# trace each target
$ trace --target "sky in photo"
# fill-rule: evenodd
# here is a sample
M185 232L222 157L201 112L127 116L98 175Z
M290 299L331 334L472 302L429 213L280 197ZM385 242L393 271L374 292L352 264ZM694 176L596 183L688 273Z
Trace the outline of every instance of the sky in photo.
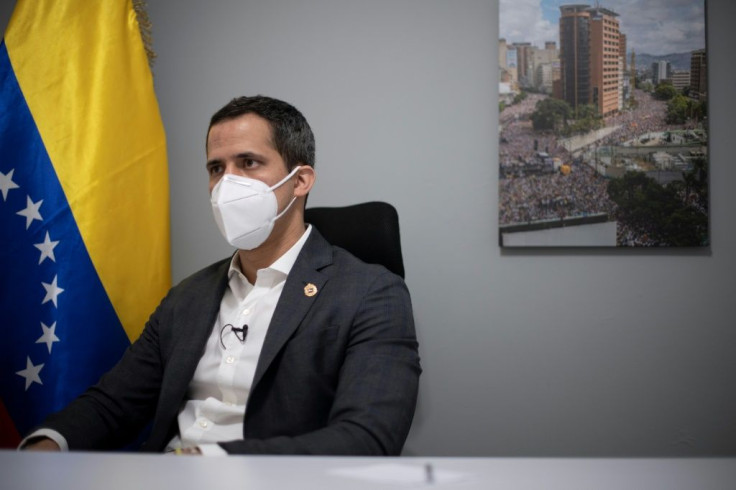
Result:
M704 0L608 0L598 2L599 6L618 13L621 31L627 36L627 51L635 50L639 54L660 55L687 52L705 47L705 27ZM580 4L596 5L596 1L530 0L500 0L500 37L506 39L507 43L520 42L529 42L538 47L543 47L545 41L556 41L559 45L558 26L561 5Z

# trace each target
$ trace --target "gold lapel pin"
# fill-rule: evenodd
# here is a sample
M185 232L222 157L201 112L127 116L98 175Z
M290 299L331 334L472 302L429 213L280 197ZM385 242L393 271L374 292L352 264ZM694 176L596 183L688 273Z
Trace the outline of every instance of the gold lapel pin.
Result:
M312 297L316 295L318 291L318 289L314 284L310 283L308 283L304 288L304 294L308 297Z

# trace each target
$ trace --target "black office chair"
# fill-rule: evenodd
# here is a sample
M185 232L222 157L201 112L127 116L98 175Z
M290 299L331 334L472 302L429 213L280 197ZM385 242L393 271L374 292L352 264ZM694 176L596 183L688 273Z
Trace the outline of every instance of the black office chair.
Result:
M405 274L401 250L398 216L396 209L390 204L383 202L368 202L342 207L319 207L305 209L305 222L312 224L331 244L345 249L365 262L382 265L403 278Z

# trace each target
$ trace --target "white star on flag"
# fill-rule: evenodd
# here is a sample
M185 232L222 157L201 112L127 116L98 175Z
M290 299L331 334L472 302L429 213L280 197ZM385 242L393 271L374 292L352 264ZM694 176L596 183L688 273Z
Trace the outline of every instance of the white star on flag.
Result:
M46 283L42 282L42 286L46 289L46 295L42 303L43 304L49 301L53 301L55 307L58 307L57 302L57 297L65 290L57 286L57 280L58 276L55 276L51 284Z
M9 190L19 188L19 186L12 180L14 169L12 169L6 174L0 172L0 193L2 191L3 201L6 201Z
M25 390L27 391L30 386L33 382L43 385L41 380L39 374L44 365L45 364L33 365L33 364L29 357L27 357L27 364L26 368L15 373L24 378L25 378Z
M55 335L56 321L50 327L41 322L41 326L43 330L43 335L34 343L46 343L49 353L51 355L52 347L53 342L58 342L61 340Z
M41 251L41 255L39 259L39 265L47 258L51 258L50 259L55 262L54 248L61 242L57 241L51 241L47 230L44 242L33 245Z
M31 200L30 196L27 196L27 207L24 209L16 213L17 214L26 217L26 229L28 229L33 221L36 220L43 221L39 211L40 207L43 202L43 199L35 203Z

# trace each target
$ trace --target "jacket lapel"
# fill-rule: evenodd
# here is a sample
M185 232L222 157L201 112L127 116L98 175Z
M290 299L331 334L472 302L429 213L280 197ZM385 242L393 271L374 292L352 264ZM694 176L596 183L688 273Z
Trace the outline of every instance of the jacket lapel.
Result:
M328 279L328 275L319 271L332 263L332 248L313 226L309 237L298 257L288 276L267 332L257 366L252 385L251 392L255 389L276 356L296 330L320 293ZM316 295L307 289L308 285L316 286Z

